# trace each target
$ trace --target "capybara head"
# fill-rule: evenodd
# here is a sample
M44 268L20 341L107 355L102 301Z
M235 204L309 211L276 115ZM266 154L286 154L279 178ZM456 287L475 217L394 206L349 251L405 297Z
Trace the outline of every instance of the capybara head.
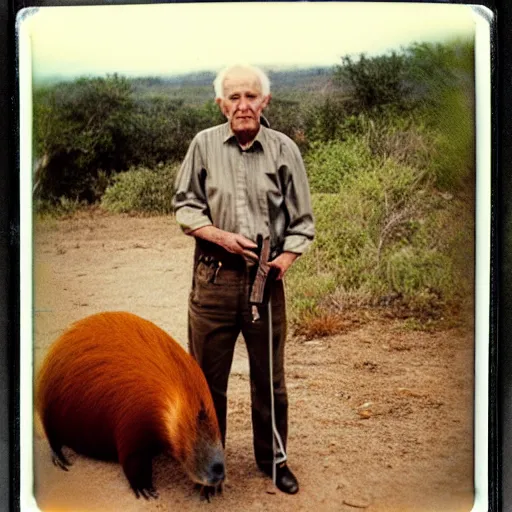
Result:
M225 477L225 466L224 451L222 446L218 424L213 404L206 406L202 400L196 416L190 418L191 422L181 422L178 426L180 431L178 436L183 440L179 444L181 449L174 451L174 456L181 461L190 478L196 483L207 486L216 486L222 483Z
M217 417L206 381L201 373L195 373L194 386L207 391L199 394L189 395L187 401L176 399L169 403L167 422L171 453L175 459L181 463L191 479L196 483L205 486L216 486L222 483L225 477L225 469L224 454Z
M219 485L224 479L225 474L224 461L224 450L220 440L219 429L216 416L211 417L213 411L207 412L203 404L196 418L197 428L197 435L195 444L192 452L192 456L186 461L185 466L188 472L192 474L198 483L205 485ZM212 435L215 431L216 435Z

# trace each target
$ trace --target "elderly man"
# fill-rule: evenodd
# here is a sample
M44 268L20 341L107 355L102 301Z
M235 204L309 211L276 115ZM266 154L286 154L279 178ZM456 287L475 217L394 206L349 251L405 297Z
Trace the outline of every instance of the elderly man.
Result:
M203 370L212 393L224 445L226 436L227 386L237 336L242 333L248 350L251 390L254 453L259 468L270 477L275 454L273 446L275 429L284 452L286 446L288 405L284 374L284 347L286 335L286 318L283 277L296 258L304 252L313 239L314 229L308 182L300 153L295 143L285 135L269 128L261 113L270 101L269 80L260 69L250 66L235 66L220 72L214 83L217 103L228 122L200 132L192 141L177 178L174 202L177 221L185 233L194 237L196 242L192 288L189 300L189 350ZM276 276L270 291L271 314L261 307L256 321L249 300L257 259L257 235L270 238L270 265ZM275 470L276 486L285 493L295 494L298 490L298 482L286 463L282 462ZM272 364L273 390L270 385L269 316L272 324Z

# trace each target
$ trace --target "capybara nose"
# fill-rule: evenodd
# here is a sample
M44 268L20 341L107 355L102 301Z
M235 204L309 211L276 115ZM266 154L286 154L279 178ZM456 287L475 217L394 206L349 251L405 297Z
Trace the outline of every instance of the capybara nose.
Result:
M221 482L223 481L225 477L225 473L224 464L219 462L215 463L211 466L211 476L212 482L217 483Z

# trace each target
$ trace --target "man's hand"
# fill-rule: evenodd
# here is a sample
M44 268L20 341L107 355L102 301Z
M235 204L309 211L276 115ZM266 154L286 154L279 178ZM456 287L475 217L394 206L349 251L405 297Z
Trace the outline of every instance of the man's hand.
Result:
M231 253L237 254L253 260L257 262L258 258L257 254L252 249L257 249L257 244L242 235L222 230L214 226L210 225L195 230L190 233L193 236L215 243Z
M256 253L252 249L257 249L258 245L242 235L228 232L224 232L225 234L222 239L218 244L231 253L238 254L258 262L258 257Z
M282 279L286 272L299 255L291 252L284 252L278 256L273 260L269 262L269 266L278 269L279 273L276 278L276 280Z

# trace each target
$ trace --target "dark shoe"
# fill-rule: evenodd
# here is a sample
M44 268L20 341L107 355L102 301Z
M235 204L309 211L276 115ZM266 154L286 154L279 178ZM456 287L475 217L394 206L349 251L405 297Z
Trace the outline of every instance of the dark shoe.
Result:
M276 467L276 485L279 490L288 494L296 494L299 489L298 481L285 462ZM258 467L266 474L272 478L272 464L262 464Z

